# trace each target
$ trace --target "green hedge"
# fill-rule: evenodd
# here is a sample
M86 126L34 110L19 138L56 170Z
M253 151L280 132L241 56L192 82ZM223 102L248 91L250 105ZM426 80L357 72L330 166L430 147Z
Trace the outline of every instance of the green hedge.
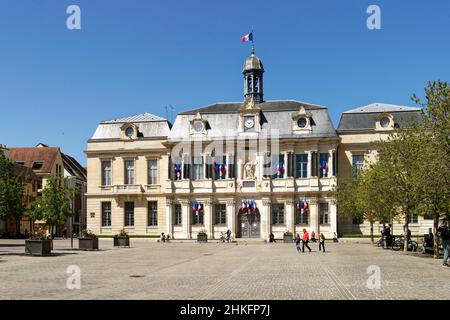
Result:
M160 235L138 235L133 234L128 236L131 238L160 238ZM97 235L98 238L112 238L115 236L113 235Z

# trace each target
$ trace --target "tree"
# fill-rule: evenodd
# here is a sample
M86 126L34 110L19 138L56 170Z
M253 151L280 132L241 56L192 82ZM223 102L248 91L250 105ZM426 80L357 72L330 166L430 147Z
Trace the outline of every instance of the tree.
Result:
M48 224L50 231L52 226L57 225L63 220L71 215L70 202L72 192L69 188L65 188L61 182L61 178L54 175L50 175L47 180L47 184L43 190L42 196L35 201L33 208L30 214L30 217L35 220L43 220Z
M447 82L435 81L437 82L429 82L425 89L425 96L426 102L422 102L415 94L412 98L425 109L420 126L420 129L423 133L420 138L421 152L417 154L417 160L420 166L416 173L418 184L419 207L421 211L429 213L433 216L434 252L435 258L439 258L439 239L436 234L440 218L445 217L449 218L450 212L450 131L450 88Z
M398 211L396 215L402 216L405 220L404 229L404 251L407 251L409 223L409 216L412 212L422 215L425 213L419 211L419 180L416 173L421 169L417 156L422 150L421 144L423 135L417 126L412 125L409 129L399 129L389 136L386 141L381 141L378 159L379 170L383 173L384 193L385 201Z
M13 219L15 222L15 230L17 234L20 230L20 222L23 215L27 209L24 202L25 182L26 177L22 175L15 175L13 171L14 169L14 164L2 154L0 157L0 218L5 219Z

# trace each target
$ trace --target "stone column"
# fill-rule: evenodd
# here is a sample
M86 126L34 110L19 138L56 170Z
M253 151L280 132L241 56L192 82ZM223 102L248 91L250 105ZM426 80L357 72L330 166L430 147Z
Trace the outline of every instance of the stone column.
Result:
M331 229L330 231L332 235L335 231L337 235L337 219L338 219L337 215L337 211L336 204L334 200L330 200L329 202L328 200L329 216Z
M263 205L261 215L261 235L264 239L268 239L271 232L271 223L272 225L271 218L271 203L270 199L265 199L263 200L262 201Z
M236 220L236 202L232 199L228 201L227 202L227 225L230 230L231 230L233 238L236 238L236 234L237 230L236 225L237 227Z
M319 229L319 203L317 198L315 197L316 198L311 198L306 201L308 201L310 217L310 230L307 230L311 233L313 231L317 234L319 234L320 230Z
M228 168L229 170L230 158L230 154L226 154L226 173L225 178L228 179L229 179L230 175L229 176L229 172Z
M173 206L173 203L171 199L166 199L166 225L167 223L166 230L167 234L170 235L171 238L173 238L173 214L172 210Z
M213 230L213 217L212 202L209 200L205 200L207 201L203 201L204 209L204 222L206 231L209 239L214 239Z
M191 235L191 211L192 213L191 205L190 201L186 200L182 200L184 201L181 201L182 207L182 223L183 237L187 239L190 239Z
M236 167L237 174L236 178L239 180L242 180L243 179L242 172L242 160L243 159L239 158L237 160L237 169Z
M307 177L309 178L311 177L312 169L312 151L310 150L308 151L307 152L308 156L307 171Z
M289 177L288 176L289 169L288 158L288 152L285 152L284 155L284 171L283 178Z
M206 170L207 163L206 165L208 155L207 154L203 154L202 156L203 160L203 179L206 179L206 171L207 169Z
M293 200L287 200L285 204L286 223L287 231L289 231L293 233L294 235L295 229L295 204Z
M334 150L329 150L329 157L328 166L329 168L328 173L328 177L331 177L334 172L333 163L333 154Z

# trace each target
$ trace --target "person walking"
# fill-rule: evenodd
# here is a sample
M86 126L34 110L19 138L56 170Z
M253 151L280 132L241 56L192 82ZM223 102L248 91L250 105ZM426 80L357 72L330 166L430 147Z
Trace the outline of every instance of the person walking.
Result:
M450 231L447 220L443 220L442 224L440 228L438 228L437 235L437 236L441 238L442 242L443 251L444 251L443 263L443 267L449 267L448 260L449 260L450 242Z
M309 240L309 235L306 229L303 229L302 246L302 251L305 252L305 245L309 250L310 253L312 251L308 244Z
M320 233L319 238L319 251L322 251L321 249L323 249L323 254L324 252L325 254L325 238L323 234L324 233Z
M301 239L299 234L297 232L296 238L295 236L295 241L297 253L300 253L301 251L300 242L301 244Z

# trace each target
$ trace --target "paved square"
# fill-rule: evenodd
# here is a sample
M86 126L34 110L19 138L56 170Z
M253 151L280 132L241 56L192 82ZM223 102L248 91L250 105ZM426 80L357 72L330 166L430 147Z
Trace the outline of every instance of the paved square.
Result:
M312 244L313 252L297 254L293 244L267 244L256 242L229 244L211 242L206 244L190 243L156 243L147 239L131 239L131 248L112 248L112 239L100 239L100 252L89 252L70 250L70 240L54 240L53 257L32 257L24 255L23 240L0 240L0 299L252 299L450 299L450 268L441 268L441 260L405 255L401 253L374 247L368 244L342 243L327 243L327 253L318 252L318 245ZM81 289L70 290L65 286L69 275L65 271L70 264L81 267ZM381 273L381 289L368 289L367 280L371 275L366 272L369 265L379 266ZM73 246L79 246L76 239Z

